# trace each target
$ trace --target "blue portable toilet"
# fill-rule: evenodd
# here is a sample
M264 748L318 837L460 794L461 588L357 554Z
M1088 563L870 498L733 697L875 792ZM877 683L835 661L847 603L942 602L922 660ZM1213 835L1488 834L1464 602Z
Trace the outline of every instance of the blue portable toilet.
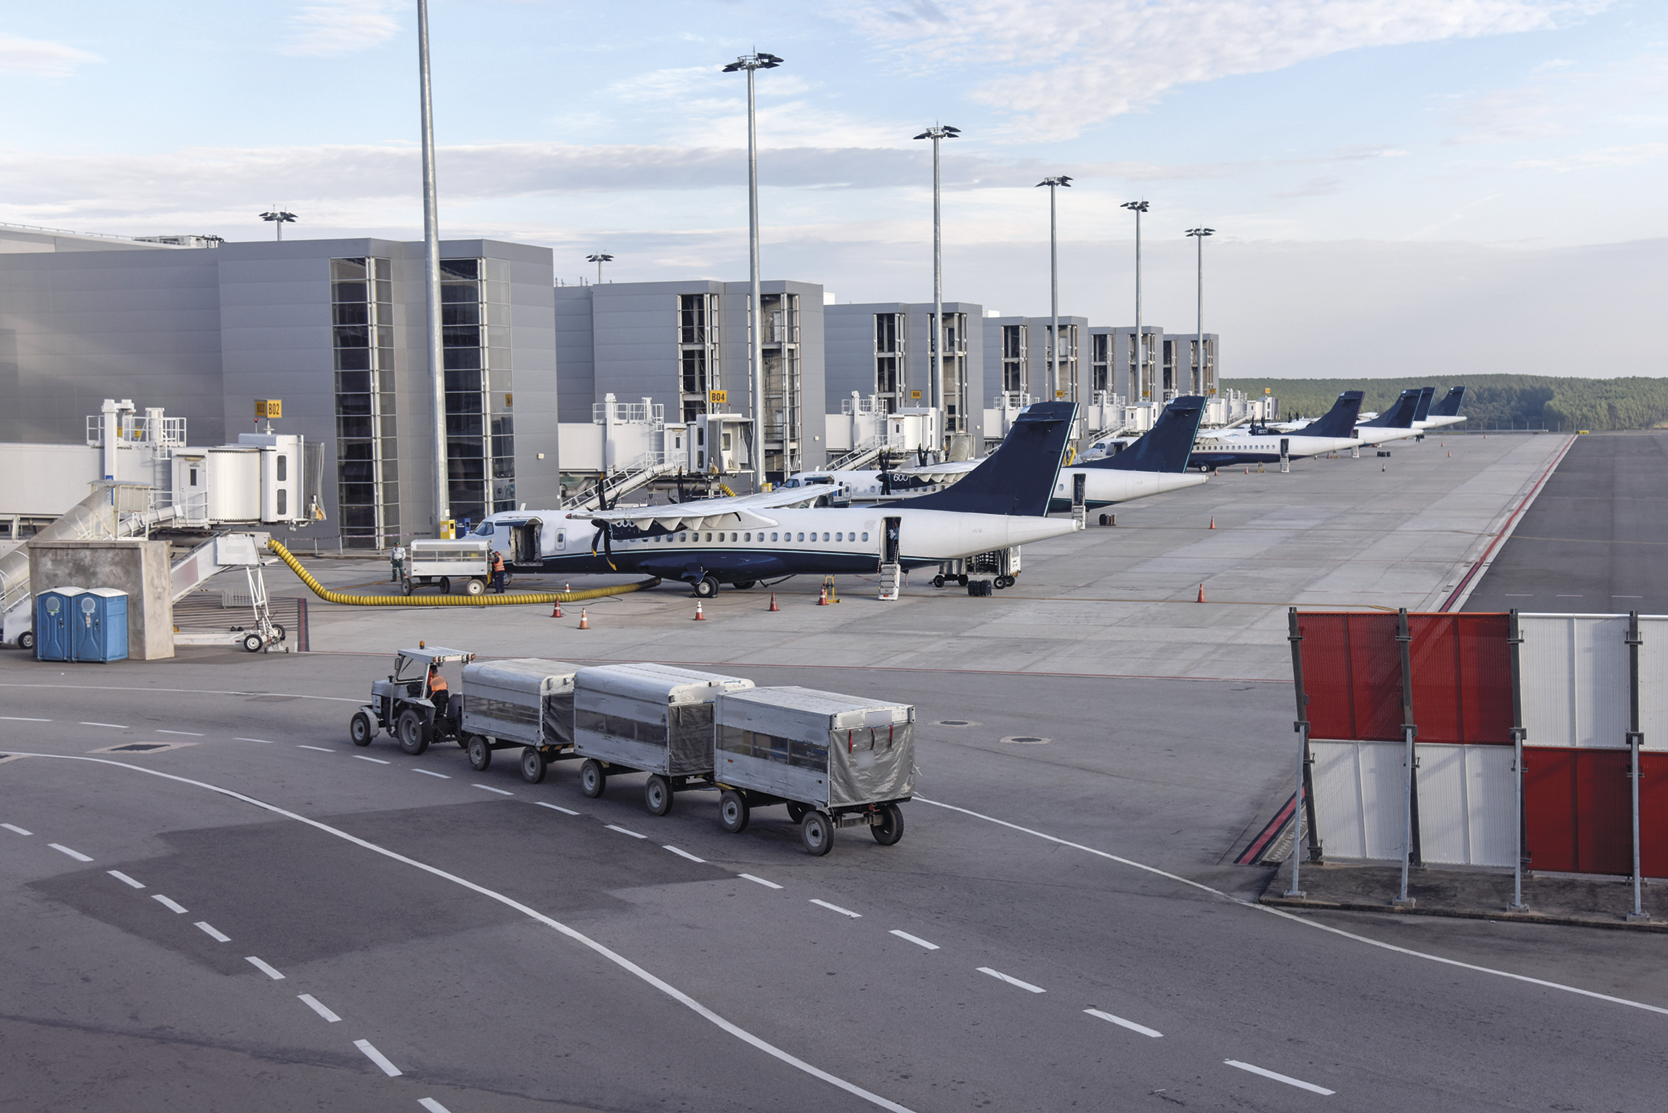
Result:
M46 661L68 661L73 659L73 645L71 619L74 598L85 594L85 589L77 587L62 587L43 592L36 599L34 628L37 660Z
M71 628L74 660L85 662L106 662L126 659L128 655L127 593L110 588L92 588L72 599Z

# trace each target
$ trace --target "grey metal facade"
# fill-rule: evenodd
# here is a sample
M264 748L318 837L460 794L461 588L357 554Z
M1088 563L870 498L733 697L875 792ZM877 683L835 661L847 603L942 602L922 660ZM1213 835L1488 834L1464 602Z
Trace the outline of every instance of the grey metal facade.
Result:
M832 305L825 307L827 386L826 405L835 414L854 392L864 398L876 394L888 410L927 404L931 360L930 345L932 304L883 302ZM973 302L943 302L946 337L942 354L946 433L972 433L976 444L982 444L982 410L988 403L989 385L982 306ZM954 385L958 375L962 381L959 393Z
M1064 400L1086 403L1090 400L1090 330L1087 318L1063 315L1058 319L1064 339L1057 386L1048 386L1048 340L1053 318L1009 316L984 318L982 324L985 377L989 386L982 403L988 406L1002 393L1026 393L1035 401L1044 401L1056 396ZM1019 344L1017 351L1013 345L1017 336Z

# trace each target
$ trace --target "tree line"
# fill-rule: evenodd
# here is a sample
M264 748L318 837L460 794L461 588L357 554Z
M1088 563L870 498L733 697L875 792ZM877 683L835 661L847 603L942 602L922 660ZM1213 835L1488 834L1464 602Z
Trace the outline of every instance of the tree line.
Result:
M1642 429L1668 424L1668 378L1635 377L1600 379L1504 374L1480 374L1400 380L1293 379L1223 379L1223 386L1261 397L1266 389L1278 399L1281 418L1318 416L1328 410L1342 391L1356 388L1364 392L1362 411L1386 412L1403 390L1417 385L1436 385L1438 401L1451 387L1465 385L1468 390L1460 412L1469 419L1459 429L1542 428L1553 431Z

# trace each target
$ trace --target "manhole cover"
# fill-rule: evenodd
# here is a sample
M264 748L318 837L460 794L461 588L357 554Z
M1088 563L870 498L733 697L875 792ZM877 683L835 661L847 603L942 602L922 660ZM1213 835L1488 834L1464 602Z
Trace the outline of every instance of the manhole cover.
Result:
M1039 736L1012 736L1003 738L999 741L1006 744L1027 745L1040 745L1049 743L1051 739Z
M169 748L167 744L156 744L135 743L110 747L107 752L143 752Z
M958 719L938 720L939 725L962 727L973 725L971 721Z

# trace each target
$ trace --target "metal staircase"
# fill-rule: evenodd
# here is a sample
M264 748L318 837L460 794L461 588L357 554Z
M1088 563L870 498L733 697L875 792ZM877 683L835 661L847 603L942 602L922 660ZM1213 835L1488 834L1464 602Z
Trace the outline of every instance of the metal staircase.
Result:
M664 453L652 452L643 455L623 470L606 474L597 486L562 501L560 508L569 511L599 510L604 500L611 505L620 497L637 490L662 477L674 473L679 466L677 462L667 460Z
M879 568L879 599L883 601L892 601L898 599L900 594L902 575L900 563L882 563Z

